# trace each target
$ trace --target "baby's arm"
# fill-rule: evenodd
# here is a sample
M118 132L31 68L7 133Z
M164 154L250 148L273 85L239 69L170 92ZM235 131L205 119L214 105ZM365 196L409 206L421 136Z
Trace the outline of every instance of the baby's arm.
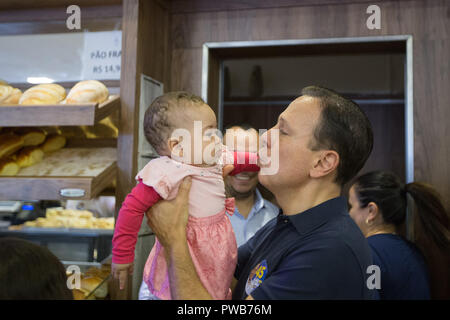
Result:
M257 172L261 169L260 168L257 164L257 153L245 152L234 151L233 154L234 162L233 164L234 168L230 175L234 175L238 174L242 172Z
M125 264L132 263L134 259L134 252L138 233L141 226L144 214L154 204L162 198L159 195L153 188L146 185L140 181L127 196L123 203L118 215L112 242L113 246L112 251L113 257L111 262L118 264Z
M112 260L112 272L115 279L119 279L119 288L123 290L128 274L132 274L133 270L134 252L138 233L141 226L144 213L161 198L157 192L153 188L145 185L141 180L127 196L122 205L117 219L112 243L113 247L112 251L113 255Z

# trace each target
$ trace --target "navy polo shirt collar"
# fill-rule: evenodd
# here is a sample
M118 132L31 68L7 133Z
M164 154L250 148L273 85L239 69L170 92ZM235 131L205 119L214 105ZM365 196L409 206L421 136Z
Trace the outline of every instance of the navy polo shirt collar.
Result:
M279 218L284 220L287 218L293 224L297 231L301 234L305 234L309 233L327 222L331 219L335 217L340 214L348 213L347 202L343 196L331 199L320 204L301 213L287 216L283 214L281 209L280 211Z

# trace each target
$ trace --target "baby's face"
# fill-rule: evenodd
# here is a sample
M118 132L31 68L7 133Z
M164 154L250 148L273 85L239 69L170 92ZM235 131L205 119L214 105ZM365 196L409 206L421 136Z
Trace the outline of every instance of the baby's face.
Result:
M172 133L172 139L178 143L168 143L172 146L172 157L186 163L197 165L203 165L212 164L211 162L216 156L216 148L221 144L221 140L217 134L217 121L214 111L206 104L196 104L187 107L182 111L175 115L176 119L173 121L178 129Z

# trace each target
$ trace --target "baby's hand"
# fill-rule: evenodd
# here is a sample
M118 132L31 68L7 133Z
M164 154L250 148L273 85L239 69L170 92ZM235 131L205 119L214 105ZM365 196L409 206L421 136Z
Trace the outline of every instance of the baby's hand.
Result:
M111 271L114 277L114 278L119 280L119 284L120 290L123 290L128 274L132 275L134 266L133 263L125 264L120 264L112 263L111 267Z
M223 170L222 174L224 178L230 174L234 169L234 165L225 165L222 170Z

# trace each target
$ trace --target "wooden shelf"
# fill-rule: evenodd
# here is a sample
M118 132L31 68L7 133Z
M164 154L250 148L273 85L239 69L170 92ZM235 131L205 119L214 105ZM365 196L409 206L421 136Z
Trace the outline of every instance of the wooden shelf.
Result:
M116 148L65 148L45 157L43 161L37 164L27 168L23 168L16 176L10 177L0 177L0 200L35 200L39 199L50 200L79 199L90 199L95 197L108 187L116 176L117 166L116 164L117 152ZM76 197L68 197L61 195L61 190L74 189L84 194Z
M100 104L96 103L73 105L64 104L44 105L26 105L0 106L0 127L58 126L70 126L93 125L120 108L120 97L117 95L111 95L108 100Z

